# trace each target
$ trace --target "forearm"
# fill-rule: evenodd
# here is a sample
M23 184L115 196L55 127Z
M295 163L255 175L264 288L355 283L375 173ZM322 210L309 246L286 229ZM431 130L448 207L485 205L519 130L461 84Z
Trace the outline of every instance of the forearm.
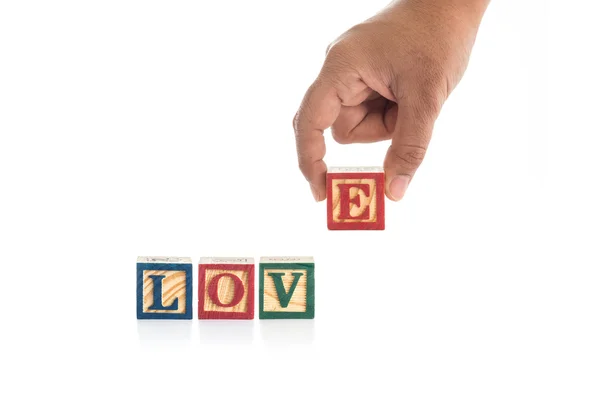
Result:
M484 13L491 0L393 0L386 8L383 12L384 15L395 15L404 13L406 8L429 16L435 16L442 21L455 21L464 26L468 26L477 29L480 23Z
M449 15L453 15L461 18L470 20L478 25L485 11L491 0L394 0L391 5L400 5L403 3L412 4L413 6L426 9L435 12L440 12Z
M400 21L406 23L408 13L411 17L407 20L416 21L423 21L424 23L419 25L421 29L426 28L432 35L435 30L440 38L464 38L463 47L467 49L471 48L483 16L491 0L394 0L379 15L389 21Z

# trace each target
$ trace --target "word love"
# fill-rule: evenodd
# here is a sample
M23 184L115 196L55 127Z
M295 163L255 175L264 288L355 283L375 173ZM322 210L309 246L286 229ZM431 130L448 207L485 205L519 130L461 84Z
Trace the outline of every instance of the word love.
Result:
M327 207L328 229L333 230L384 230L385 226L384 213L384 173L382 168L374 167L334 167L327 172Z
M314 261L312 257L261 257L259 267L258 306L260 319L314 319L315 304ZM198 267L198 319L254 319L255 265L253 258L243 258L223 257L221 258L201 258ZM192 319L192 263L190 257L137 257L137 319Z

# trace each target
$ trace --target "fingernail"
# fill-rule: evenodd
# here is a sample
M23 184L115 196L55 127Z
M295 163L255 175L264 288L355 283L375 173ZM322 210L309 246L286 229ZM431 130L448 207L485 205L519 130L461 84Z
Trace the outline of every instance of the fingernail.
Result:
M320 199L318 190L311 184L310 187L314 198L317 203Z
M390 194L394 201L398 201L402 199L406 191L410 181L410 177L407 175L399 175L394 177L390 183L389 190Z

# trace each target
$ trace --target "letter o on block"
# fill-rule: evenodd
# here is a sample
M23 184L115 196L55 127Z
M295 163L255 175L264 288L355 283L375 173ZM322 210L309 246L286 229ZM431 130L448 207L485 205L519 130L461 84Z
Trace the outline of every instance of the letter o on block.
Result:
M240 258L224 257L222 258L201 258L199 266L198 319L254 319L254 260L250 258Z
M237 276L231 273L221 273L213 277L208 284L207 290L208 292L208 296L212 302L218 306L223 307L234 307L239 304L244 296L245 288L243 283L241 279ZM230 278L233 282L233 288L231 289L232 297L226 304L222 302L219 296L219 283L222 278Z

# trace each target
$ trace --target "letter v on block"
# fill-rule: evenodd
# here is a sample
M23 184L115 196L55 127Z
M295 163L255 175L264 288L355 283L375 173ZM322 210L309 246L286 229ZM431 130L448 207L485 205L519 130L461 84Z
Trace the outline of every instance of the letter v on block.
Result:
M282 308L287 308L289 304L295 289L300 279L304 274L300 272L292 272L293 280L288 292L286 292L283 281L283 276L287 274L281 272L272 272L267 275L272 278L279 301Z
M315 295L314 282L314 261L312 257L262 257L260 261L259 280L259 319L309 319L314 318L314 299Z

